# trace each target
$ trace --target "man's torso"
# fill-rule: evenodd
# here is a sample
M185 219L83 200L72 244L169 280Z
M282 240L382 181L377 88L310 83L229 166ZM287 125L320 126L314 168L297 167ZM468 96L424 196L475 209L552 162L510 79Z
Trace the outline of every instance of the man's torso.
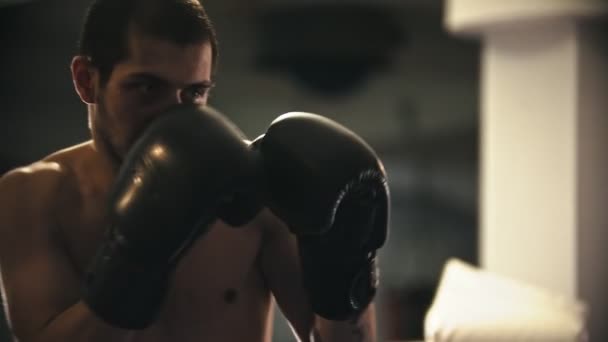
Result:
M263 220L256 219L245 227L233 228L218 220L204 235L198 238L177 265L165 305L156 324L134 335L134 341L246 341L258 341L269 340L270 333L269 329L271 301L270 293L264 283L258 259L263 237ZM55 206L59 216L59 235L64 243L67 254L77 273L83 280L86 268L101 242L105 231L104 218L108 189L99 187L91 180L97 178L89 147L83 145L53 155L46 160L57 163L69 171L61 186L62 191Z

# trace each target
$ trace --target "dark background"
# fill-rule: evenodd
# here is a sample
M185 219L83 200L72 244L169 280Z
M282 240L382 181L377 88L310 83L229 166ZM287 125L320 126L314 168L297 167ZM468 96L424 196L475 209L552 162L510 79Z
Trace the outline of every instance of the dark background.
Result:
M442 266L448 257L458 257L473 263L477 262L478 84L479 48L476 43L452 38L442 28L442 2L426 0L315 1L311 0L223 0L204 2L219 34L221 56L216 88L210 103L232 118L251 138L259 135L276 116L289 111L317 112L332 118L356 131L376 149L387 167L392 193L391 239L380 254L382 281L378 301L379 332L384 339L421 339L424 314L432 299ZM73 90L69 70L70 60L75 51L80 25L87 1L77 0L42 0L38 1L0 1L0 173L35 161L56 150L88 139L86 111ZM274 341L293 341L281 315L277 315ZM0 325L1 336L6 335L6 326Z

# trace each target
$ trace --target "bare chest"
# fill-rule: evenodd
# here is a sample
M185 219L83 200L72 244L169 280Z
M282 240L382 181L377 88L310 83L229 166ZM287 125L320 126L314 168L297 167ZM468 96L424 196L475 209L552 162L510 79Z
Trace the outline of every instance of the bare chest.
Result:
M263 282L258 263L258 256L262 243L262 229L254 223L246 227L233 228L217 220L208 231L197 239L179 262L171 280L171 286L166 303L155 326L143 333L141 341L189 340L194 337L209 336L223 336L222 340L232 340L226 334L234 333L234 328L247 322L241 332L251 336L264 334L270 302L270 295ZM90 261L104 238L105 229L103 217L103 199L92 198L80 204L64 228L66 244L75 268L83 276Z

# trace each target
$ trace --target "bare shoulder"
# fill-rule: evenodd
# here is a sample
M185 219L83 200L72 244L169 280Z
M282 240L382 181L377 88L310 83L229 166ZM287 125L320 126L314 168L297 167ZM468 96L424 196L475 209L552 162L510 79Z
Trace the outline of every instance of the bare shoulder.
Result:
M41 195L51 192L61 183L62 179L66 179L67 173L66 168L57 162L40 161L30 165L17 168L10 171L0 178L0 195L5 199L13 199L26 198L31 202Z
M36 199L53 193L61 190L62 186L74 180L74 164L85 155L87 150L91 148L88 142L57 151L34 163L14 169L0 177L0 194L3 200L11 199L28 198L32 205L36 203ZM2 204L7 203L3 201Z
M67 168L56 162L40 161L27 166L21 167L8 172L0 180L0 223L3 230L12 222L42 218L47 218L53 211L55 201L51 200L59 194L69 178L69 172Z
M65 203L68 197L78 197L78 178L75 174L73 165L87 147L83 145L76 146L56 152L37 162L11 170L0 178L0 232L15 226L26 223L31 227L35 227L34 221L39 220L49 223L61 210L61 205Z

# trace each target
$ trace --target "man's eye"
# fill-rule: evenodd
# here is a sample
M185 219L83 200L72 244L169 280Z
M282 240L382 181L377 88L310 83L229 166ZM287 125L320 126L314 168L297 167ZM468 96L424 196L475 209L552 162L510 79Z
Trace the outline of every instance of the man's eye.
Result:
M160 87L158 84L156 84L149 82L138 82L130 84L129 88L134 91L138 93L138 95L147 96L151 94L153 94L159 91Z
M193 88L195 89L190 89L186 92L185 96L190 100L194 102L199 101L203 99L207 93L207 89L205 88Z
M152 92L155 88L155 87L153 84L149 83L142 83L144 84L140 84L137 88L137 91L141 93L142 94L148 94Z
M196 98L204 96L204 91L197 90L193 90L191 93L191 97L194 98Z

